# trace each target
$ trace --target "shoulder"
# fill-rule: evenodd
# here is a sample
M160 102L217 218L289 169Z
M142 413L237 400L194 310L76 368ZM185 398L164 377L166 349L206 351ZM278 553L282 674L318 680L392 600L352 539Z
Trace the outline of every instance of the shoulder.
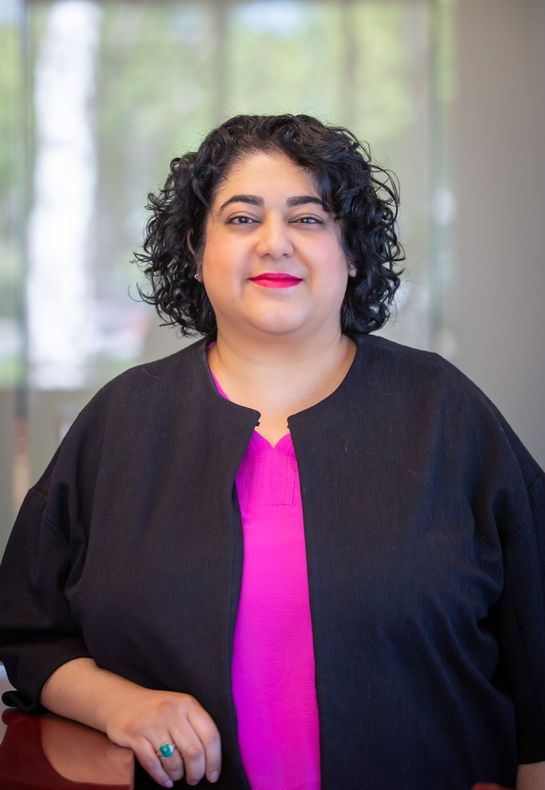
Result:
M128 397L132 400L141 394L148 395L158 394L172 386L187 388L198 374L203 373L205 362L205 357L203 353L203 345L207 342L207 338L202 338L174 353L159 359L139 364L129 368L106 383L96 394L93 399L99 402L103 402L111 398Z
M475 388L474 384L457 367L435 352L419 349L401 344L380 336L368 335L359 342L366 362L373 371L381 371L383 375L398 379L401 386L408 389L416 387L420 389L430 388L436 385L440 387L445 385L463 388Z
M137 434L144 433L153 435L166 430L162 424L185 402L198 400L205 379L206 359L202 346L207 341L203 338L175 353L154 361L143 363L127 369L104 384L93 396L78 414L61 442L49 465L35 485L40 493L47 488L54 470L61 470L63 475L76 468L92 470L99 466L101 457L118 453L122 440L135 442Z
M362 374L371 385L382 390L384 395L394 402L398 408L410 409L412 405L426 406L434 411L438 410L445 416L455 410L463 410L469 414L472 410L476 413L480 411L494 413L495 408L481 390L459 369L437 353L411 347L381 337L369 335L359 341L362 362L361 369Z
M131 415L137 416L142 411L151 408L176 397L179 403L187 391L195 387L198 380L202 383L203 375L206 371L206 359L202 347L206 342L206 338L202 338L174 353L159 359L132 366L103 384L91 398L77 416L69 432L73 433L75 428L83 428L89 421L95 422L109 416L122 417L122 423Z
M435 352L409 347L382 337L368 336L362 344L364 360L370 374L379 375L394 381L403 395L436 396L452 405L456 402L489 414L495 419L503 419L495 406L479 387L465 374L453 364Z
M463 446L468 457L487 453L491 463L503 459L507 465L512 462L522 473L527 486L543 475L542 470L490 398L465 374L453 364L435 352L409 347L378 336L367 336L360 345L365 364L361 367L368 377L378 383L409 420L411 416L428 421L434 420L438 430L449 436L450 440Z

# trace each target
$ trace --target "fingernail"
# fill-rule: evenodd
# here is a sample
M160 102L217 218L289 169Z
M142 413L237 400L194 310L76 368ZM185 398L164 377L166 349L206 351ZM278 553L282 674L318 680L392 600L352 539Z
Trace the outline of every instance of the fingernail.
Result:
M168 788L172 788L173 786L173 782L170 780L165 780L163 784L164 784L164 786Z
M214 782L215 782L218 780L219 776L219 771L216 770L211 772L209 781Z

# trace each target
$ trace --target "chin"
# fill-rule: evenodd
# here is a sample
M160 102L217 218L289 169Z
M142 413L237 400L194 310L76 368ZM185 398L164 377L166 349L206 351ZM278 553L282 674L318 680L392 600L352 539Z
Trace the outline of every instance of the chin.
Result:
M307 326L305 321L285 320L276 319L262 320L251 322L254 329L265 335L275 336L280 337L286 335L305 333Z

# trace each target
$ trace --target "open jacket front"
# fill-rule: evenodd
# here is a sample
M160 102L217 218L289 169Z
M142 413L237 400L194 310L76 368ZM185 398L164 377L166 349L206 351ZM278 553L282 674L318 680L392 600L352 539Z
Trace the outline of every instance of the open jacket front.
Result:
M545 480L542 472L489 401L466 377L438 356L365 335L345 380L330 397L288 419L301 479L319 716L322 787L328 790L389 789L462 790L479 780L514 786L517 762L545 761ZM37 709L42 684L59 665L75 657L92 656L97 664L143 685L193 694L214 719L222 737L223 769L217 788L249 788L239 753L231 677L232 646L243 567L242 532L234 479L260 413L226 400L216 390L206 360L206 338L172 356L128 370L101 389L80 414L43 475L27 495L14 528L0 572L0 656L17 691L8 694L8 703L27 710Z

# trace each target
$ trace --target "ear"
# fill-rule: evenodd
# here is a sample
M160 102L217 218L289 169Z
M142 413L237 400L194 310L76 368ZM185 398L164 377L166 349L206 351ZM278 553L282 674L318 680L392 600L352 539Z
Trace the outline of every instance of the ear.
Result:
M193 230L191 229L187 232L186 239L186 243L192 255L195 257L196 254L192 243Z

